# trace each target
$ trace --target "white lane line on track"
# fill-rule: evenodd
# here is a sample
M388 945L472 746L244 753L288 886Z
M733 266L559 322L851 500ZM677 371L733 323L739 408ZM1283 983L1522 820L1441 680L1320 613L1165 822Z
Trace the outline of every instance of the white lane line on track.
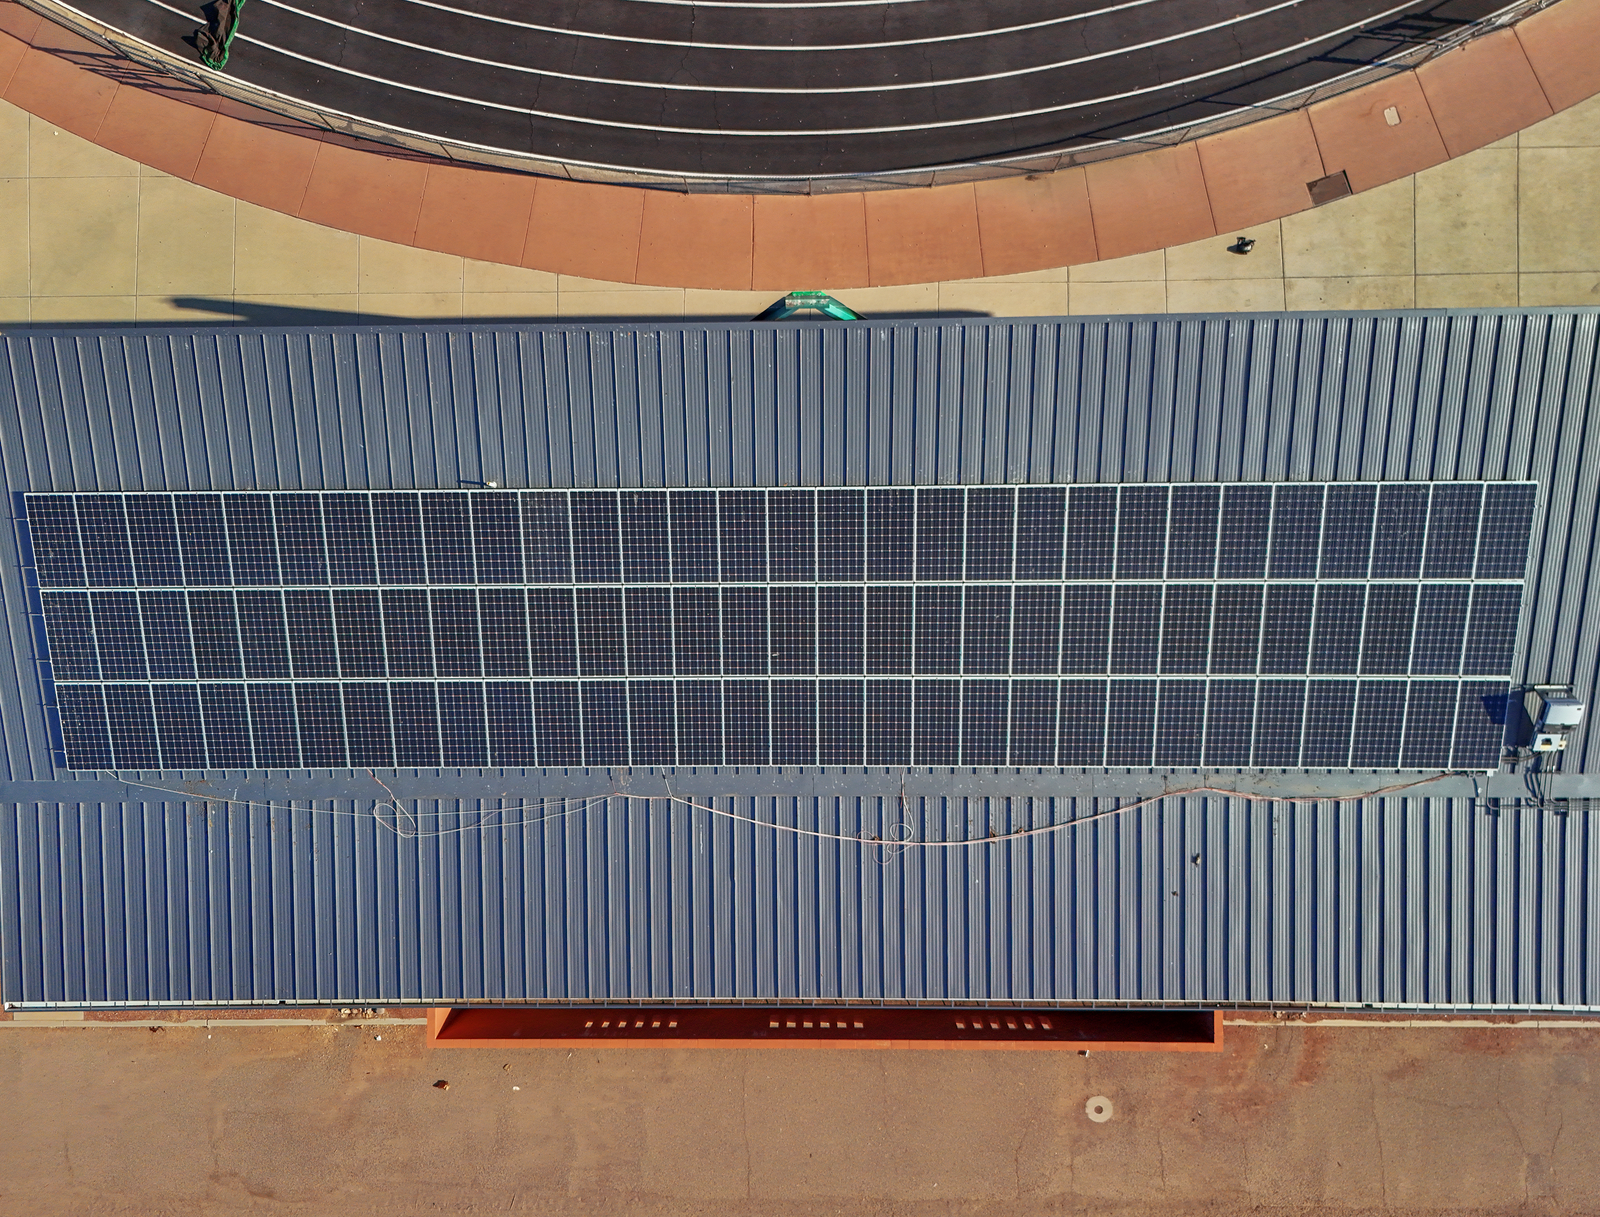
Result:
M685 84L668 82L650 82L593 76L514 64L448 51L350 25L297 7L280 0L265 0L274 7L351 33L459 62L465 62L554 79L611 87L723 94L830 96L841 94L883 93L977 84L1053 71L1140 51L1209 33L1302 4L1303 0L1280 0L1267 8L1145 42L1122 46L1074 58L987 74L938 80L812 88Z
M838 51L920 45L980 38L1044 28L1049 26L1086 20L1156 3L1163 3L1167 0L1130 0L1104 8L1018 25L924 38L858 43L791 45L769 44L742 44L646 38L630 35L537 24L494 15L468 11L432 0L401 0L407 3L477 20L566 37L614 41L634 44L716 50L791 52ZM277 7L289 7L274 0L261 0ZM808 8L813 6L775 5L769 7Z
M779 130L674 127L634 122L624 122L516 106L455 94L364 73L277 46L241 32L237 38L273 52L331 71L398 89L510 113L605 128L666 134L766 138L890 134L991 124L1085 108L1191 84L1254 65L1359 30L1375 21L1414 8L1414 0L1395 6L1358 22L1256 57L1202 73L1112 95L1020 111L939 122L874 127ZM157 0L148 0L154 6L192 20L194 14ZM299 104L317 107L312 100L300 98ZM812 94L826 97L826 90ZM725 93L736 93L740 90L719 90Z

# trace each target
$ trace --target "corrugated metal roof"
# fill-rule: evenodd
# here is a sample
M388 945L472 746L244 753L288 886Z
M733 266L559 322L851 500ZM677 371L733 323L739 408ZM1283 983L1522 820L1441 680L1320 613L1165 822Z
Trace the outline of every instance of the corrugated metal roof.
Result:
M370 801L330 803L342 816L194 802L91 804L53 770L14 528L0 541L9 646L0 648L0 783L13 808L0 839L0 929L6 998L25 1001L436 1000L472 997L809 996L1596 1006L1596 842L1589 815L1418 798L1318 806L1174 800L1039 840L876 859L881 846L786 847L732 821L695 827L690 812L621 801L558 831L546 824L403 842L374 824ZM508 486L817 485L1082 481L1535 479L1541 486L1518 675L1593 688L1600 634L1586 600L1595 569L1597 402L1597 313L1561 311L848 324L17 333L0 338L0 456L15 515L18 491ZM395 774L404 798L480 799L486 787L554 789L552 774ZM832 775L826 804L852 824L884 775ZM268 778L273 797L342 798L356 774ZM806 800L745 798L746 814L820 814L808 784ZM1027 776L1068 798L1086 792L1082 775ZM700 774L699 790L734 793L748 777ZM1585 770L1590 737L1578 735L1564 765ZM213 775L205 794L231 792L238 775ZM937 814L966 817L971 801L948 800Z
M427 803L405 818L346 801L293 811L194 802L16 806L0 819L0 853L19 886L5 900L6 994L28 1002L459 1002L465 1000L889 1000L1159 1003L1319 1003L1417 1006L1586 1008L1600 1005L1600 835L1594 815L1419 798L1299 805L1201 797L1170 799L1056 832L956 849L884 844L908 833L919 842L978 837L1112 810L1093 800L720 799L701 796L695 806L624 798L513 807ZM752 822L787 824L821 837L779 832Z

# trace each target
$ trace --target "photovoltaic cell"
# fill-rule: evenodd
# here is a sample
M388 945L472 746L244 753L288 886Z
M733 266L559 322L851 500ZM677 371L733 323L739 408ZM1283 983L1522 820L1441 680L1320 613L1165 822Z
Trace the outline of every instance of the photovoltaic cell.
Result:
M1265 590L1261 647L1260 672L1265 675L1282 675L1305 673L1309 662L1315 586L1307 584L1268 585Z
M1058 670L1060 648L1062 587L1048 586L1018 586L1014 593L1010 670L1014 674L1055 674Z
M590 767L606 767L626 764L628 755L626 684L621 682L596 681L583 683L580 687L583 741L583 764Z
M720 512L720 546L723 582L761 582L767 578L766 494L756 491L725 492L719 496Z
M190 586L227 586L233 582L223 518L221 497L213 495L178 495L174 501L178 524L181 558L186 583ZM362 580L348 579L341 582L353 582Z
M819 557L819 578L825 581L850 581L863 579L864 573L865 537L864 513L866 496L863 491L822 491L818 493Z
M676 699L678 738L678 763L682 765L720 765L722 761L722 704L721 687L716 681L682 681L676 685Z
M556 493L523 493L520 497L523 538L523 560L527 580L531 583L568 583L572 577L570 518L567 494Z
M966 578L968 582L1011 579L1013 564L1013 533L1015 492L1008 488L973 488L966 493Z
M344 715L339 685L307 682L294 685L303 765L315 768L341 768L347 764L344 731ZM182 766L186 768L205 768L202 739L200 759ZM165 686L166 689L181 689L183 686ZM196 726L199 721L196 703Z
M290 494L274 495L274 511L279 549L281 577L289 585L324 584L328 582L327 552L322 517L322 499L318 494ZM497 495L493 500L475 500L504 504L507 499Z
M531 686L532 715L536 732L538 763L541 767L565 768L582 764L584 754L579 692L577 682L536 682Z
M865 667L869 674L910 674L912 670L914 589L908 585L866 588L866 608Z
M382 603L382 647L390 676L435 676L434 657L434 630L429 610L429 594L420 587L396 587L379 593ZM379 675L374 664L373 675Z
M1353 724L1357 683L1353 680L1310 681L1307 686L1301 761L1302 766L1316 768L1344 768L1350 764L1350 741Z
M506 682L486 684L485 691L486 725L490 755L494 764L510 767L531 767L537 764L532 706L532 690L527 684Z
M128 498L125 502L131 551L138 581L142 586L173 587L181 586L184 582L176 522L171 498L160 495L141 495Z
M1465 675L1476 676L1500 674L1509 671L1515 644L1522 590L1519 584L1482 584L1474 587L1460 671Z
M1063 577L1068 580L1105 579L1112 577L1116 535L1117 491L1115 487L1084 486L1069 488L1063 552Z
M1365 675L1382 674L1406 674L1410 668L1411 647L1418 587L1410 584L1376 584L1368 590L1368 620L1362 644L1361 672Z
M816 576L815 544L815 494L803 491L775 491L769 493L769 538L771 577L774 581L813 581Z
M1318 571L1323 509L1324 486L1286 485L1275 487L1268 572L1272 579L1299 579L1315 577Z
M1011 687L1010 765L1020 767L1049 767L1055 764L1056 739L1057 682L1037 680L1014 681Z
M1210 579L1215 574L1221 488L1213 485L1174 487L1172 491L1167 566L1167 577L1171 579Z
M523 583L524 575L521 529L517 499L511 495L470 495L473 544L478 582L487 583Z
M624 578L631 583L669 581L671 573L666 492L624 492L619 497Z
M1111 631L1112 587L1108 585L1068 585L1062 589L1062 634L1060 669L1063 674L1090 674L1107 672Z
M1206 700L1206 683L1198 680L1167 680L1160 682L1159 719L1156 735L1154 762L1157 767L1197 767L1202 761L1202 729Z
M1112 767L1151 767L1157 695L1157 682L1153 680L1116 680L1110 682L1107 709L1105 764Z
M1312 638L1310 672L1317 675L1357 672L1361 641L1367 588L1361 585L1337 584L1323 584L1316 589L1316 613Z
M1117 535L1116 577L1120 579L1160 579L1166 563L1167 539L1168 486L1137 486L1121 488Z
M1118 674L1148 672L1153 658L1160 653L1162 587L1155 585L1134 585L1118 585L1115 591L1111 637L1111 673Z
M42 587L76 587L85 585L83 551L77 521L76 499L70 496L40 495L29 499L28 516L31 553L37 578Z
M763 588L724 588L723 593L722 616L723 672L729 675L767 675L770 652L768 640L767 591ZM835 670L860 671L860 634L861 622L860 589L826 589L830 591L844 590L853 593L851 626L848 630L854 648ZM835 637L844 637L848 628L841 624Z
M921 765L953 765L959 762L961 683L953 680L917 680L914 687L913 740L915 763Z
M1403 681L1364 681L1360 683L1354 724L1350 761L1351 767L1368 768L1393 768L1398 765L1406 706L1407 684Z
M819 728L818 757L821 765L857 766L862 765L863 687L860 681L823 680L818 685Z
M1416 578L1419 573L1428 513L1429 486L1414 484L1390 484L1379 487L1370 570L1371 578Z
M1265 571L1266 551L1271 517L1272 487L1231 484L1223 489L1217 570L1219 578L1261 578Z
M1453 769L1493 769L1498 765L1502 749L1509 702L1509 684L1504 681L1463 681L1460 685L1451 763Z
M1528 539L1535 507L1536 487L1526 484L1493 484L1485 487L1475 576L1480 579L1520 579L1524 577L1528 548Z
M1018 493L1016 552L1016 578L1020 580L1055 580L1061 578L1063 555L1062 542L1065 517L1066 490L1058 487L1023 487Z
M1256 682L1245 680L1219 680L1210 682L1206 712L1204 763L1207 767L1241 768L1250 766L1256 694Z
M1436 485L1432 489L1426 554L1423 571L1424 579L1470 578L1474 571L1478 537L1479 519L1483 488L1479 484L1462 485Z
M428 581L432 583L453 583L470 584L478 581L474 551L470 497L462 492L421 495L422 521Z
M1161 654L1161 672L1166 673L1202 673L1206 671L1210 646L1213 587L1207 584L1171 584L1165 588L1165 603L1162 615Z
M965 623L963 651L963 671L969 674L999 674L1009 671L1010 658L1011 590L1008 586L969 586L965 593Z
M460 768L482 767L488 764L488 752L483 685L473 682L442 682L437 686L440 724L440 744L441 762L445 767Z
M1299 766L1303 734L1307 684L1302 681L1278 680L1262 680L1258 685L1255 736L1252 765L1259 768L1294 767Z
M138 597L144 645L150 675L153 680L194 680L196 676L193 643L191 639L187 598L183 591L142 591Z
M1059 693L1059 743L1056 764L1062 767L1097 767L1105 763L1106 721L1109 705L1107 682L1103 680L1062 680Z
M389 688L383 684L347 684L341 688L344 693L344 729L350 750L350 765L386 769L395 763L394 729L389 722ZM224 699L226 692L244 692L229 684L212 684L199 689L206 720L206 747L210 751L213 768L219 765L215 731L229 719L230 708ZM216 708L205 697L209 687L213 692Z
M1410 672L1414 675L1452 675L1461 671L1461 654L1471 587L1466 584L1422 585L1418 598L1417 620L1418 624L1413 643Z
M1219 674L1255 673L1257 667L1262 621L1263 587L1249 584L1225 585L1216 588L1215 620L1209 650L1210 671Z
M716 581L719 569L716 495L709 492L673 492L669 497L671 564L672 579L677 582Z
M945 489L918 490L916 498L917 535L916 550L916 577L923 581L960 580L962 576L963 495L961 491Z
M1007 748L1009 682L993 680L978 680L964 682L962 712L962 764L969 766L994 766L1006 764Z
M866 752L865 763L869 766L904 766L911 764L911 729L912 685L911 681L873 680L866 684Z
M49 646L49 678L67 763L77 768L505 767L595 765L859 765L1489 767L1497 761L1536 488L1522 483L871 488L840 490L407 491L27 496L28 540Z
M1413 681L1410 685L1406 716L1405 737L1400 763L1403 768L1426 769L1444 769L1449 767L1457 696L1457 684L1453 681Z
M866 578L870 580L910 580L914 575L915 513L915 492L908 490L890 490L874 493L866 497ZM840 563L845 570L855 570L852 546L851 558Z
M72 592L47 592L42 594L41 601L51 641L52 675L56 681L99 681L98 641L91 617L90 598L87 594Z
M812 763L817 755L817 708L816 685L809 681L773 681L771 687L771 704L773 747L773 763L779 765L803 765Z
M419 495L387 494L373 497L372 514L378 581L384 585L403 584L419 584L429 581L424 551Z
M617 582L621 576L621 566L617 495L604 492L573 492L571 496L571 537L574 577L577 582Z
M77 502L86 578L89 586L132 586L135 582L122 497L109 495L85 495Z
M155 685L151 687L155 725L160 744L162 769L204 769L207 762L198 688L191 685ZM335 764L344 765L344 755L341 745ZM329 763L312 759L309 753L306 765Z
M1326 516L1323 531L1320 572L1323 579L1361 579L1367 577L1372 545L1374 518L1377 500L1377 487L1372 484L1328 486Z
M677 764L675 704L674 687L670 681L645 681L629 683L630 761L633 765L672 766Z

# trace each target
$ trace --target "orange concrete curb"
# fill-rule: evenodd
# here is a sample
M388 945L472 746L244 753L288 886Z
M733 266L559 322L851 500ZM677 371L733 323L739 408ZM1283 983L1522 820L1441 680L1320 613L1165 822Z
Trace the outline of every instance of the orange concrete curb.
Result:
M782 291L908 284L1031 271L1136 254L1243 229L1309 208L1308 181L1344 170L1354 191L1369 189L1479 148L1600 92L1600 0L1567 0L1404 72L1314 105L1195 141L1050 173L936 187L811 196L689 194L543 178L442 162L339 136L185 88L118 58L7 0L0 0L0 96L30 113L108 149L216 191L330 227L425 249L607 281L677 287Z

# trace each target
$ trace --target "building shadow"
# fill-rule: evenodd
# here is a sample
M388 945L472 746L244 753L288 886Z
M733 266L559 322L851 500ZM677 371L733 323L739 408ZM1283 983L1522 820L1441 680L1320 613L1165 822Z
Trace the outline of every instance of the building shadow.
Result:
M558 317L512 314L456 318L377 315L348 310L311 308L193 296L169 297L172 306L197 314L193 322L177 318L160 321L52 321L0 323L0 333L27 330L123 330L261 327L338 327L431 326L452 328L509 325L532 327L602 324L607 325L643 325L715 323L751 323L754 319L746 314L590 314ZM973 319L993 317L991 313L972 309L878 311L864 317L863 321ZM827 320L819 315L804 315L760 324L781 325Z

